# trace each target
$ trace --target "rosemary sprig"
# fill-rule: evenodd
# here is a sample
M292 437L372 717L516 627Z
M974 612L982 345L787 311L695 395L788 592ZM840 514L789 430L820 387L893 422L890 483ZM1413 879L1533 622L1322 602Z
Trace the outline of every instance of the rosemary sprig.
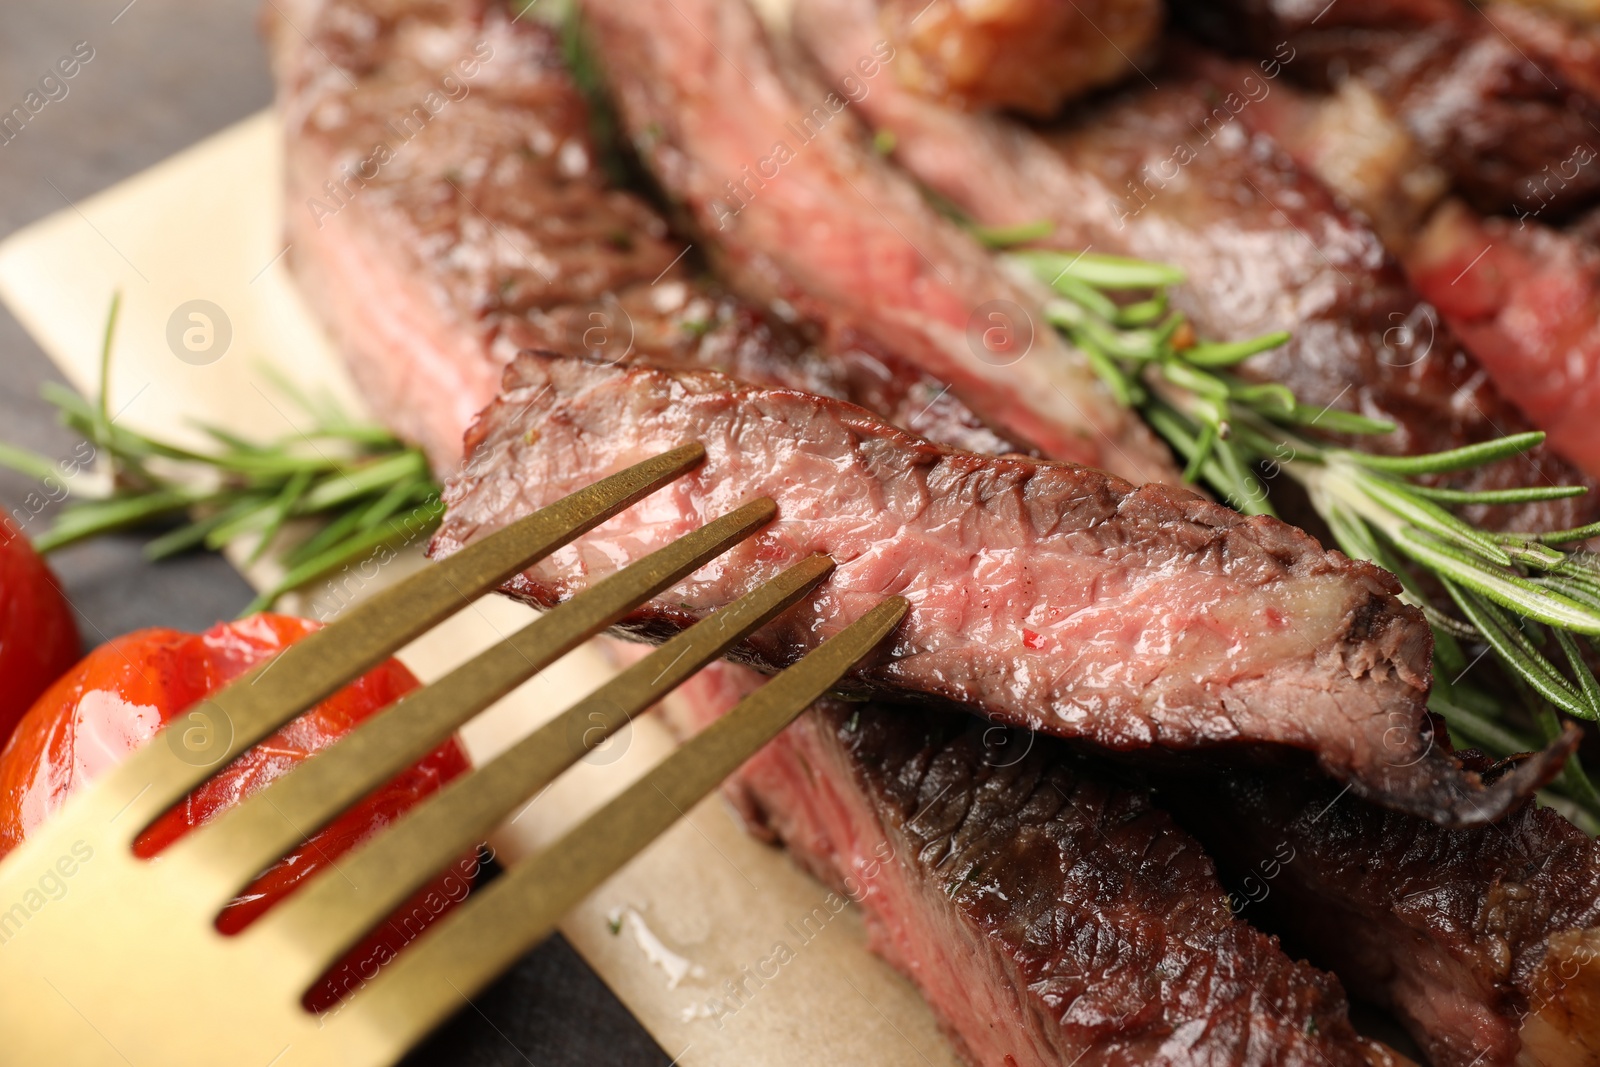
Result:
M245 613L268 608L286 593L362 559L382 547L422 539L437 526L444 510L423 454L378 426L353 421L328 397L308 396L270 367L262 369L279 393L307 417L307 428L267 442L252 441L220 427L196 424L217 446L213 451L188 448L114 424L106 392L120 298L113 298L102 346L98 395L93 402L52 383L41 391L64 425L88 439L109 488L96 495L68 484L73 499L63 507L50 528L33 540L39 551L50 552L107 533L136 529L162 529L145 544L145 557L156 561L199 547L216 550L253 537L249 563L272 555L287 573L247 608ZM57 463L24 449L0 443L0 465L39 478L55 474Z
M1282 384L1246 382L1228 368L1288 341L1286 332L1231 343L1201 340L1168 300L1167 289L1184 281L1182 273L1172 267L1109 256L1026 250L1006 253L1007 263L1047 284L1058 297L1046 306L1045 316L1083 351L1116 398L1139 412L1185 461L1184 480L1203 483L1242 513L1271 514L1270 483L1282 473L1301 485L1345 554L1381 565L1398 576L1410 601L1422 608L1434 627L1439 677L1468 670L1459 641L1474 641L1492 650L1514 687L1524 693L1541 742L1510 724L1510 709L1470 687L1438 681L1432 707L1468 740L1502 754L1529 750L1560 735L1562 716L1600 722L1600 685L1589 665L1600 635L1600 556L1568 547L1600 534L1600 524L1549 534L1491 532L1475 527L1450 509L1467 505L1514 504L1581 496L1583 487L1536 486L1487 491L1463 491L1424 484L1420 479L1492 464L1537 446L1545 435L1526 433L1421 456L1383 456L1332 443L1326 435L1384 433L1394 426L1357 414L1303 404ZM1575 759L1553 787L1594 817L1600 819L1600 793ZM1426 588L1442 588L1447 599L1434 603Z

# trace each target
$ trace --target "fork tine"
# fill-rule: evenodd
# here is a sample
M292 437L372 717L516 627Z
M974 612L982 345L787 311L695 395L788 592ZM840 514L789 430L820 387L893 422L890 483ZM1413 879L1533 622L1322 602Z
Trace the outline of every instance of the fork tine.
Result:
M320 876L259 922L263 937L287 938L308 964L307 986L439 871L486 836L518 803L544 786L593 747L711 661L806 595L835 568L832 559L818 555L800 563L674 638L476 772L455 781L339 865L339 877Z
M391 1062L552 930L559 918L668 827L812 703L895 628L910 607L904 598L891 597L748 697L596 813L582 821L548 849L518 865L426 933L353 999L349 1010L392 1045Z
M593 588L557 607L427 687L403 698L326 750L168 849L165 862L183 866L183 877L208 887L219 908L270 863L302 842L352 804L436 747L450 732L571 649L755 532L776 514L774 502L763 497L721 517L597 583Z
M193 733L208 739L199 750L180 752L178 743L144 745L105 778L103 797L129 798L119 813L121 838L129 841L169 807L250 746L500 583L698 465L706 456L702 445L690 442L584 488L479 541L413 577L350 608L336 622L312 634L191 709L187 721L201 720L207 730L171 734L181 738Z

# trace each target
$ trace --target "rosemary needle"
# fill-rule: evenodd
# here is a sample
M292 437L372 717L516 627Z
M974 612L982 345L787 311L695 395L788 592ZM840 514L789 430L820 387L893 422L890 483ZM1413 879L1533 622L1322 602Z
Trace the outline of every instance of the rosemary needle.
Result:
M982 244L992 248L1007 248L1026 244L1049 237L1054 232L1054 224L1047 220L1039 220L1031 222L1008 226L991 227L977 226L970 227L972 233Z
M185 447L115 425L110 416L107 388L120 296L113 298L100 355L100 394L91 402L52 382L41 392L64 424L92 442L99 462L111 475L109 492L103 496L74 495L35 545L46 552L111 532L166 526L144 546L147 559L160 560L201 546L219 549L253 538L249 562L272 557L287 571L282 581L250 605L248 612L271 606L283 594L393 542L419 540L436 527L444 509L422 453L379 427L353 421L329 398L309 396L268 366L261 373L311 421L305 430L275 441L253 441L220 426L196 425L217 447L207 450ZM26 450L0 443L0 465L43 480L58 474L58 464Z

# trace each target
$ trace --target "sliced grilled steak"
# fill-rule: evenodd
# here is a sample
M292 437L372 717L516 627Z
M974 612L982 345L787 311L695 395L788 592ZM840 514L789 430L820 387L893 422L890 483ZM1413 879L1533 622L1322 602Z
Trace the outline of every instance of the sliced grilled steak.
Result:
M1600 408L1600 253L1586 235L1556 230L1539 222L1539 209L1520 210L1518 220L1482 218L1454 199L1428 213L1433 198L1412 196L1421 154L1384 101L1354 78L1329 97L1298 93L1281 86L1264 106L1251 113L1250 124L1266 131L1327 185L1373 218L1386 219L1384 242L1401 257L1413 285L1463 341L1500 391L1549 434L1549 446L1595 478L1600 476L1600 429L1593 425L1593 412Z
M1600 961L1600 846L1553 811L1525 804L1492 827L1453 831L1377 808L1302 777L1272 775L1213 782L1173 798L1184 822L1201 837L1261 920L1340 975L1353 992L1390 1008L1404 1021L1435 1067L1524 1064L1593 1064L1600 1055Z
M1362 993L1401 1012L1422 1044L1442 1063L1507 1063L1522 1049L1531 1063L1594 1063L1600 1042L1590 1021L1600 1016L1600 937L1589 914L1595 894L1571 874L1589 869L1584 836L1553 813L1522 810L1502 829L1447 832L1418 819L1395 817L1348 794L1333 808L1355 828L1336 837L1315 820L1339 787L1309 797L1302 777L1281 776L1232 798L1212 792L1177 799L1209 847L1226 856L1243 893L1272 893L1270 921ZM1256 138L1221 134L1143 201L1124 187L1100 185L1096 194L1115 192L1130 211L1124 225L1151 245L1097 244L1172 260L1189 247L1206 251L1189 262L1193 288L1221 265L1228 284L1209 293L1220 313L1230 313L1238 292L1269 294L1277 279L1260 265L1303 262L1268 255L1284 220L1270 217L1250 227L1212 189L1234 197L1246 176L1333 258L1343 246L1323 213L1300 208L1328 203L1320 192L1276 184ZM965 206L993 224L1020 222L1068 204L1094 217L1096 202L1076 184L1045 205L1031 193L1094 166L1094 155L1081 150L1054 160L1016 127L928 108L908 114L910 106L882 95L867 103L899 133L897 154L948 195L970 189ZM1437 360L1423 360L1405 376L1352 368L1345 380L1378 384L1380 397L1432 392L1440 381L1473 382L1470 366L1443 376ZM1495 850L1550 856L1551 872L1567 867L1567 877L1538 877L1537 892L1528 898L1495 867L1470 861ZM1462 419L1418 417L1411 426L1415 447L1442 447L1461 441ZM837 35L849 10L827 0L802 0L800 29L825 24ZM1529 509L1486 518L1542 529L1594 513ZM1452 910L1441 916L1425 875L1435 857L1455 855L1445 887ZM1231 257L1218 257L1216 243L1191 234L1215 224L1252 239ZM1139 125L1130 118L1121 140L1136 152L1139 128L1157 145L1174 129L1170 121ZM1347 141L1328 153L1400 167L1405 159L1388 160L1381 145L1351 146ZM1244 110L1251 122L1271 112L1286 90L1274 82L1270 94ZM1502 926L1507 902L1527 909L1516 921L1525 932L1509 944ZM1454 407L1494 412L1479 385ZM1347 326L1320 336L1356 339L1344 352L1375 348ZM1113 239L1123 233L1112 221L1079 240ZM1355 263L1340 261L1360 289L1368 275ZM1525 974L1519 987L1508 978L1514 951ZM979 168L982 160L998 158L1019 169ZM1177 100L1172 81L1164 80L1166 104ZM1337 280L1311 292L1338 292ZM1392 265L1381 271L1394 287ZM1342 352L1324 340L1330 358ZM1001 215L1004 204L1024 205ZM1471 1049L1460 1061L1452 1050Z
M744 766L727 790L750 824L782 839L796 859L864 913L874 949L919 985L962 1055L978 1067L1064 1067L1069 1064L1209 1065L1304 1064L1309 1067L1400 1062L1391 1052L1358 1038L1348 1022L1343 993L1327 975L1284 955L1274 941L1235 918L1207 856L1141 791L1119 787L1052 740L985 725L969 716L884 705L823 702ZM724 713L748 687L744 672L732 667L691 681L684 701L702 721Z
M1014 445L989 431L936 381L848 332L837 329L823 344L699 279L658 213L635 195L611 187L590 132L590 115L551 29L529 17L513 23L502 3L354 0L301 0L286 12L267 7L286 135L291 262L306 294L334 334L373 410L404 436L422 443L441 473L459 465L461 435L498 386L503 367L518 349L536 344L608 363L625 359L727 368L747 380L855 399L892 413L928 436L979 451L1009 451Z
M1153 0L1003 0L976 5L955 0L881 0L880 19L896 51L895 70L902 83L916 91L966 109L999 108L1015 109L1045 118L1055 113L1067 99L1123 79L1153 51L1163 22L1163 4Z
M1500 388L1550 434L1550 445L1596 478L1600 478L1600 315L1600 252L1586 243L1539 224L1477 218L1462 206L1452 204L1435 215L1406 261L1419 289L1433 300L1448 323L1463 336Z
M722 606L792 562L821 551L841 562L825 591L741 647L743 657L772 669L787 663L887 593L906 595L915 607L895 646L863 664L854 675L857 687L957 702L1005 721L1124 751L1234 747L1303 750L1364 795L1456 826L1492 818L1558 767L1564 751L1547 752L1487 790L1435 748L1424 707L1431 636L1419 613L1396 600L1390 575L1321 548L1308 535L1274 519L1250 518L1168 486L1137 486L1100 472L1023 458L993 458L952 451L899 431L861 408L791 391L746 387L715 373L598 367L576 359L525 353L509 369L504 389L467 437L467 451L481 459L446 489L450 511L432 549L439 556L630 463L685 441L702 441L711 455L703 471L641 504L515 580L506 591L537 606L562 600L632 558L755 496L771 496L780 506L776 524L632 617L633 629L662 636Z
M585 0L584 13L625 125L644 160L670 196L684 204L725 266L728 279L756 299L861 333L942 381L991 427L1055 457L1109 470L1135 481L1178 480L1169 454L1139 419L1117 405L1081 355L1043 325L1036 288L1006 276L974 239L930 209L915 186L873 153L846 97L816 84L780 62L751 10L740 0ZM886 90L891 45L875 38L848 61L862 101Z
M1530 203L1535 191L1546 195L1552 215L1570 213L1600 196L1600 166L1583 166L1568 174L1576 148L1600 145L1594 125L1600 121L1600 30L1521 3L1462 0L1406 0L1400 3L1341 1L1326 11L1298 0L1181 0L1173 5L1174 17L1218 46L1257 56L1277 55L1292 79L1324 89L1354 74L1392 105L1427 154L1449 172L1456 188L1482 212L1507 212Z
M1429 159L1387 102L1362 80L1350 78L1328 95L1297 88L1280 79L1273 84L1271 95L1250 110L1248 123L1252 130L1265 133L1345 203L1367 217L1388 251L1402 260L1418 228L1449 191L1448 176Z
M1046 244L1139 256L1180 266L1189 277L1173 298L1204 335L1231 340L1281 329L1293 332L1290 344L1246 362L1243 374L1288 385L1307 403L1333 405L1393 420L1401 429L1379 438L1362 438L1362 447L1404 453L1448 448L1528 428L1525 418L1501 397L1427 303L1420 300L1372 231L1249 124L1277 90L1270 76L1196 58L1164 72L1160 91L1132 90L1044 136L1002 117L966 114L882 84L857 109L895 137L895 160L980 222L1003 227L1048 219L1056 227ZM828 70L838 71L872 34L870 0L802 0L795 11L795 31ZM1472 488L1581 483L1582 476L1547 450L1458 476L1454 486ZM1523 527L1563 528L1600 518L1600 501L1590 498L1476 513L1472 518Z
M483 91L452 102L454 118L480 127L440 150L431 171L419 161L429 141L407 143L418 168L390 187L371 181L319 227L300 220L295 251L301 277L341 335L379 412L429 441L440 469L453 466L459 453L458 427L470 402L452 403L485 387L483 377L520 344L541 340L604 362L614 356L619 310L638 351L672 363L724 366L743 378L850 396L928 434L971 447L998 448L1004 444L966 418L958 403L886 359L875 365L865 345L847 345L860 359L826 358L786 328L668 268L678 253L640 202L608 191L595 169L579 102L545 32L527 21L508 27L490 9L482 26L499 58L508 59L507 35L538 61L518 63L517 75L534 83L496 97ZM290 156L303 177L328 173L334 159L367 149L365 133L406 85L428 84L424 60L403 49L411 30L439 42L439 28L456 27L452 39L465 46L459 20L475 8L413 5L402 22L398 8L346 4L293 13L317 44L313 49L288 33L279 37L276 58L291 119ZM1290 1054L1320 1048L1342 1063L1350 1041L1341 1000L1326 978L1291 964L1248 930L1227 928L1195 963L1234 978L1210 988L1237 1028L1252 1000L1235 987L1260 972L1281 975L1287 996L1259 1001L1295 1017L1305 1008L1320 1033L1254 1049L1260 1062L1296 1062ZM544 229L563 219L589 233L593 261L572 270L591 287L541 296L543 277L527 264L505 263L518 248L547 268L563 260L562 226L554 236ZM538 168L516 131L545 128L558 118L570 120L554 143L584 147L566 152L572 174ZM963 960L971 927L921 927L927 959ZM997 1004L1028 997L1031 1011L1012 1031L1029 1042L1038 994L1012 987L1007 974L991 974L984 994ZM1080 928L1134 934L1150 923L1170 923L1168 899L1155 914L1119 909L1117 923ZM1126 1027L1148 1036L1183 1004L1173 1001L1130 1015ZM1116 1020L1091 1020L1056 1036L1089 1032L1106 1047L1118 1047ZM1154 853L1165 835L1182 836L1146 814L1144 846ZM318 64L317 49L335 56L359 88ZM509 271L510 284L463 266L498 263ZM637 224L631 249L603 236ZM1195 1001L1188 1029L1210 1013L1210 1002ZM348 42L333 30L364 27L370 34ZM1098 857L1083 857L1074 873L1088 875ZM1203 902L1213 906L1218 891L1206 882ZM813 802L802 792L789 800L798 807ZM1251 1031L1264 1043L1268 1032L1262 1022ZM951 971L976 981L979 970ZM645 275L666 270L659 286ZM1122 856L1110 876L1124 877Z

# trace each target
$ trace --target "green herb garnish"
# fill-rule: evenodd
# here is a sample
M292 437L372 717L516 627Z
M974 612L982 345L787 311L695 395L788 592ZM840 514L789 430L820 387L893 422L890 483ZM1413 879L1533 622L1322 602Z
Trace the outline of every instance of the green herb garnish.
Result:
M378 426L350 420L331 399L309 397L268 367L263 370L279 393L308 419L305 428L266 443L253 442L221 427L195 423L218 447L202 452L117 426L110 413L106 387L120 298L113 298L101 351L99 395L92 404L69 389L48 382L41 393L57 410L62 423L89 440L110 487L99 495L74 493L49 530L33 540L40 552L48 552L104 534L159 525L167 528L145 544L145 557L155 561L195 548L220 549L243 539L254 539L250 563L272 553L286 574L247 608L245 614L272 606L282 595L387 546L422 539L437 526L445 510L423 454ZM0 465L35 477L55 469L53 461L23 449L0 445Z
M1600 722L1600 687L1589 665L1600 631L1600 555L1569 547L1600 534L1600 525L1548 534L1484 531L1451 511L1458 506L1517 504L1583 495L1583 487L1544 486L1473 492L1430 486L1420 479L1484 466L1529 450L1544 441L1542 433L1524 433L1444 452L1402 457L1377 455L1332 443L1326 435L1388 433L1393 425L1352 413L1304 405L1282 384L1247 382L1229 369L1290 339L1286 332L1225 344L1198 339L1182 314L1170 308L1167 290L1185 279L1176 268L1119 257L1046 251L1008 252L1008 261L1047 284L1057 296L1045 309L1046 318L1079 347L1120 402L1137 410L1186 462L1185 481L1203 483L1231 506L1247 514L1272 514L1269 484L1282 473L1301 485L1345 554L1381 565L1400 578L1406 599L1423 609L1435 629L1437 680L1430 706L1467 740L1501 754L1527 751L1560 735L1562 716ZM1529 709L1537 740L1511 724L1512 709L1504 702L1448 680L1468 670L1462 639L1488 646ZM1600 793L1575 759L1553 787L1591 814L1600 817ZM1442 588L1446 596L1435 601L1424 588Z
M1049 237L1054 232L1054 224L1047 219L1010 226L991 227L972 225L968 228L979 241L989 248L1008 248L1023 245Z

